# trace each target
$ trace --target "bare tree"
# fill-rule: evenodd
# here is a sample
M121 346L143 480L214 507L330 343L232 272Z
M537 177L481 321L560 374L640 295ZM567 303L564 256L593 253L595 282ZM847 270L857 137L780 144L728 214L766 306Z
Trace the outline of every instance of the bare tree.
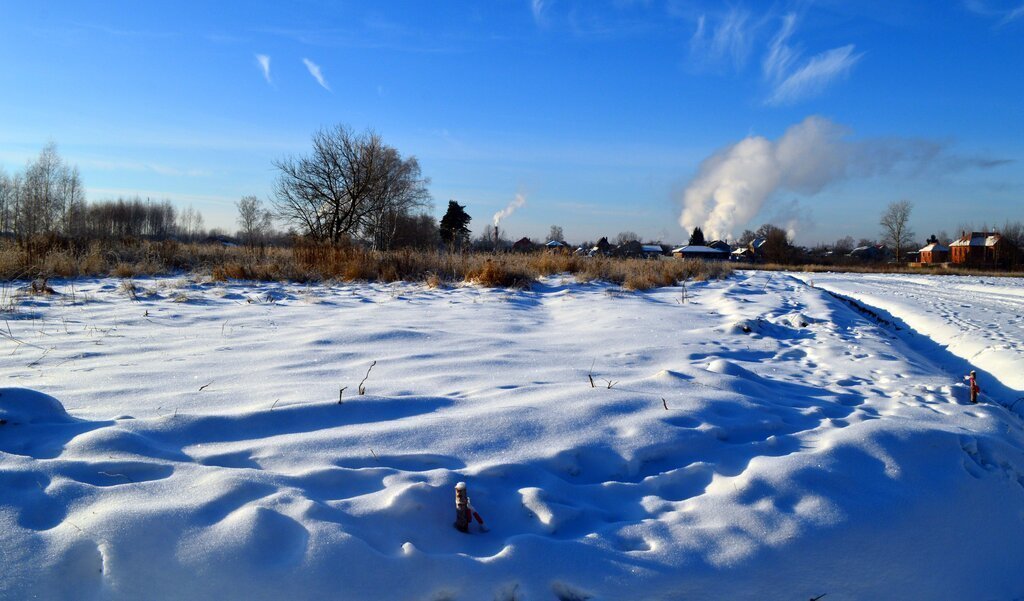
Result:
M190 205L178 215L178 230L180 235L188 241L194 241L203 235L204 218L200 212Z
M264 208L260 199L252 195L241 197L236 204L238 211L239 236L244 244L251 249L264 242L272 227L272 215L270 211Z
M551 225L548 237L548 241L553 241L564 242L564 238L563 227L556 225Z
M639 240L639 236L635 232L629 231L624 231L619 233L616 237L616 244L621 245L630 242Z
M0 233L6 233L11 231L13 226L11 215L15 202L15 196L17 192L15 187L16 179L7 176L0 168Z
M845 255L854 249L854 239L848 235L837 240L833 247L833 251L836 253Z
M1024 224L1020 221L1014 221L1006 220L1000 232L1004 238L1020 249L1024 249Z
M892 246L895 252L897 262L901 262L904 250L913 242L914 234L909 228L909 219L914 205L908 200L901 200L889 204L879 222L882 227L882 239L884 243Z
M313 137L312 155L284 158L273 163L280 173L274 187L274 205L281 219L300 228L315 239L337 244L347 237L362 236L378 248L388 246L396 231L398 215L406 215L415 207L424 206L430 197L426 187L429 182L421 176L419 165L415 158L403 159L397 150L385 145L377 134L370 132L357 135L344 126L319 131Z
M795 257L795 250L785 230L772 224L762 224L755 233L756 238L763 238L765 241L760 250L762 256L767 262L784 264L792 262Z

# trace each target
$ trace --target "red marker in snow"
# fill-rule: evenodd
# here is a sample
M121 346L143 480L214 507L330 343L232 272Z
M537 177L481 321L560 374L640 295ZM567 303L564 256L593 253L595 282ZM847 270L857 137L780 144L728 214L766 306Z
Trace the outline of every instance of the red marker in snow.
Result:
M976 378L976 371L972 370L969 375L970 399L971 403L978 403L977 399L978 395L981 391L977 383Z
M468 496L465 482L458 482L455 487L456 519L454 525L460 532L469 533L469 525L474 517L479 524L482 532L488 530L481 517L470 504Z

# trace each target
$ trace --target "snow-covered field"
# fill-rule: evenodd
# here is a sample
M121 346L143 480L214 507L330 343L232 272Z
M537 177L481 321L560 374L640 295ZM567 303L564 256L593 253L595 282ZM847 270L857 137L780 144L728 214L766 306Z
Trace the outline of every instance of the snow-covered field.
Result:
M131 296L116 279L55 284L60 295L24 297L3 324L0 405L0 599L407 599L438 600L724 599L860 600L911 599L1024 600L1024 433L1020 420L995 402L969 406L958 365L932 348L874 321L822 290L825 276L815 275L815 288L785 274L741 273L725 281L689 285L684 305L678 287L639 293L552 277L527 292L471 288L435 290L413 285L214 284L177 279L138 280ZM997 335L988 323L1020 325L1020 283L1000 282L992 289L1009 303L994 316L985 278L976 294L963 294L955 326L978 335ZM491 531L455 531L453 485L462 480ZM1020 362L982 367L1012 388ZM853 275L829 276L828 285L871 286ZM1008 330L1002 344L1021 344Z

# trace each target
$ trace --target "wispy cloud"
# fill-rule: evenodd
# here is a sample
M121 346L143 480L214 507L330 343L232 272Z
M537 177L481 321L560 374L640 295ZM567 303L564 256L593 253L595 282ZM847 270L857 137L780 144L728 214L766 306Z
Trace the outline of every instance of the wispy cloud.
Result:
M964 5L968 10L980 16L998 19L996 27L1004 26L1023 17L1024 17L1024 2L1013 8L994 3L989 0L965 0Z
M549 0L530 0L530 7L535 22L539 25L546 25L546 17L545 12L549 4Z
M267 83L270 84L272 83L270 72L270 56L262 54L256 54L255 58L261 69L264 77Z
M765 102L770 105L790 104L819 94L832 82L846 75L855 64L863 57L863 53L856 53L854 44L850 44L825 51L815 55L801 62L802 52L801 48L790 45L789 41L796 27L796 14L789 14L784 17L780 30L770 42L762 67L765 79L772 84L773 90Z
M738 69L744 66L750 53L755 30L758 24L752 17L750 12L734 7L721 16L702 14L697 18L696 29L690 40L690 57L701 66L711 66L729 62Z
M1006 15L1000 20L1000 25L1004 25L1016 20L1024 16L1024 4L1022 4L1014 9L1006 13Z
M813 57L800 67L779 82L767 100L768 104L777 105L791 103L820 94L830 83L846 75L849 71L862 57L864 53L854 53L855 46L851 44L823 52Z
M303 62L307 68L309 72L318 83L320 86L329 91L331 90L322 73L320 66L313 62L307 58L302 58Z

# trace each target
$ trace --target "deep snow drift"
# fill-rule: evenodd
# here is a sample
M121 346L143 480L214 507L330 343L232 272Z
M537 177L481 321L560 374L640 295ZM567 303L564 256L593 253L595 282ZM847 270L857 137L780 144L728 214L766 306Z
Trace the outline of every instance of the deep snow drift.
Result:
M1024 597L1024 434L1020 420L995 403L969 406L960 374L819 289L782 274L745 273L725 281L690 285L685 305L677 287L633 294L605 284L576 284L553 277L529 292L374 285L319 286L197 283L177 279L139 280L130 296L116 279L55 285L60 295L24 298L4 325L0 429L0 598L85 599L788 599L1012 599ZM470 497L492 530L466 535L454 530L454 485L466 480Z

